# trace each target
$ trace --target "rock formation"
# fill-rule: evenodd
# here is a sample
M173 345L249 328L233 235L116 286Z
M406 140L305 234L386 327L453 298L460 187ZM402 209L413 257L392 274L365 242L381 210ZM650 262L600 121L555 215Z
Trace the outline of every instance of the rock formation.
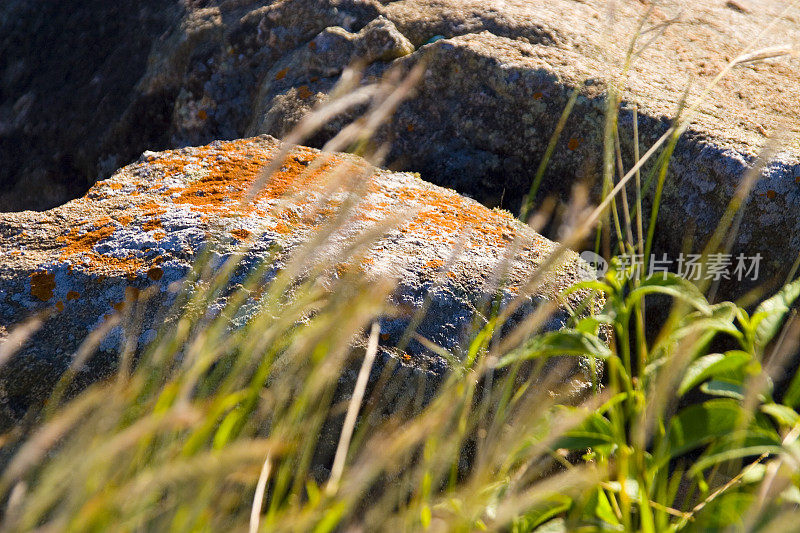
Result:
M265 280L272 279L316 232L353 202L357 202L331 236L315 246L315 257L303 265L322 264L326 273L318 282L325 284L354 269L369 278L388 278L398 282L392 301L407 312L383 320L382 341L388 357L399 357L402 363L438 376L447 368L445 360L413 341L403 353L391 352L407 328L411 316L428 299L431 305L417 332L447 349L457 350L476 319L480 323L482 307L499 294L504 302L523 297L524 310L556 298L561 289L590 276L587 265L569 251L542 283L528 286L531 276L557 246L501 210L491 210L455 192L426 183L413 174L379 170L354 156L295 146L251 200L246 196L264 168L280 155L281 143L266 136L157 153L147 151L139 160L93 186L85 196L48 211L0 214L0 333L6 334L29 315L48 313L43 326L0 371L0 401L6 417L18 416L34 397L41 397L70 363L74 351L85 338L146 291L152 293L140 315L141 346L154 339L175 297L176 283L184 279L203 250L218 267L237 254L244 254L229 285L235 287L266 261ZM119 326L100 345L101 354L83 373L91 380L113 366L120 340ZM556 310L546 327L559 328L565 323L571 302L557 300ZM234 325L258 312L259 298L253 295L231 320ZM360 248L348 249L372 231L377 233ZM209 309L209 313L225 303L225 293Z
M618 86L622 100L619 132L626 168L631 167L633 109L637 108L642 152L666 130L686 94L689 105L699 98L708 82L740 53L777 45L771 57L741 63L711 89L677 147L667 180L659 227L659 251L677 254L687 239L702 244L717 223L729 199L770 135L788 133L788 141L757 183L743 219L735 252L764 255L764 277L785 272L800 248L800 227L795 216L800 168L797 141L800 94L797 58L780 53L800 40L800 10L769 0L648 1L558 0L536 3L525 0L280 0L204 0L171 4L139 2L139 11L121 12L111 19L127 32L133 25L144 44L134 50L124 35L108 46L33 51L19 48L20 35L48 32L63 19L30 16L35 3L12 1L0 8L0 58L0 147L2 155L3 210L50 207L98 177L104 177L145 150L184 146L265 133L281 137L333 87L344 67L356 60L365 65L367 81L394 67L407 67L424 57L430 64L415 97L402 105L391 123L378 133L378 140L391 142L390 162L399 168L419 171L424 178L469 195L490 206L501 205L515 211L531 181L570 94L579 87L580 95L553 157L540 194L568 195L576 181L597 185L601 171L603 122L609 85ZM64 92L40 91L37 87L60 72L53 67L74 62L98 66L94 77L74 70L56 80ZM348 117L341 117L308 143L319 147ZM624 72L624 59L641 20L643 32L632 50L638 55ZM83 3L73 11L99 14L105 7ZM104 30L96 25L71 31L99 36ZM125 70L124 84L110 73ZM108 62L97 62L111 51Z

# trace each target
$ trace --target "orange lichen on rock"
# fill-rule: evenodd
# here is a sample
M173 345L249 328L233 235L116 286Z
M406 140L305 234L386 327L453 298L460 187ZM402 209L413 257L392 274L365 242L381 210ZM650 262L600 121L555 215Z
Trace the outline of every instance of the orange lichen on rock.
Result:
M63 260L71 257L81 255L89 257L90 262L88 266L94 270L101 272L110 272L119 271L131 274L141 267L141 260L133 257L126 259L122 259L101 254L94 251L94 246L100 242L112 236L116 230L113 219L107 217L100 217L90 225L89 229L74 228L66 235L58 237L57 241L63 243L60 255Z
M291 231L291 229L286 223L282 222L278 222L274 227L273 229L278 233L283 234L289 234Z
M207 165L207 173L184 187L169 189L163 194L170 197L175 204L191 205L193 210L207 216L228 216L249 215L255 210L254 202L241 203L243 196L257 180L262 170L271 160L264 150L244 140L228 142L223 153L210 147L200 147L199 159ZM255 196L254 201L279 198L293 188L300 189L318 181L342 161L337 155L321 156L309 149L299 147L289 155L278 170L265 183ZM182 174L189 161L179 156L159 160L155 163L164 173L165 177ZM318 168L312 169L311 162L318 157L328 158Z
M55 274L44 271L38 271L40 272L35 272L30 275L30 295L37 298L41 301L49 301L53 296L53 292L55 288Z
M160 219L152 219L144 222L141 226L144 231L150 231L162 228L163 227L162 223Z
M444 190L403 187L393 194L404 203L418 203L423 205L422 211L403 227L403 231L411 232L425 238L445 242L456 243L456 234L471 233L471 239L475 242L504 246L515 237L516 232L511 215L507 213L492 211L476 203L466 201L455 192Z
M244 240L248 238L251 234L251 232L245 229L239 228L241 229L235 229L229 232L234 236L234 237L240 240Z
M144 203L138 204L137 207L141 211L141 215L145 217L154 217L166 213L166 210L164 206L153 201L149 201Z
M112 221L109 217L101 217L94 222L89 229L84 231L82 228L74 228L65 236L61 236L57 240L66 244L62 252L62 256L74 255L83 252L91 252L94 245L112 235L116 229Z
M76 300L80 298L80 293L76 292L77 291L69 290L66 295L66 299L67 301Z
M490 210L449 190L428 185L407 174L391 174L375 169L362 160L341 154L332 154L294 146L279 164L272 159L281 153L279 144L258 139L241 139L156 154L134 167L134 183L143 193L133 200L126 191L111 195L117 214L86 219L57 240L62 244L61 258L81 257L74 265L101 274L145 272L152 281L161 280L162 270L146 254L155 248L155 255L164 251L152 241L162 241L173 228L173 220L188 224L198 224L206 239L217 238L220 227L230 226L228 221L247 219L246 227L255 222L264 231L287 235L315 227L335 214L344 202L341 193L364 192L349 220L355 230L407 213L398 231L422 240L451 247L461 241L468 249L499 249L507 246L521 230L508 212ZM252 232L236 221L228 233L240 241L252 238ZM118 238L124 244L116 248L110 243L113 253L95 252L97 243ZM428 270L441 268L445 262L434 258L423 265ZM264 169L273 163L275 170L269 177L263 176ZM131 233L138 229L150 234L140 238ZM362 261L364 267L374 264L371 259ZM164 250L177 245L171 239ZM99 200L86 198L87 206Z
M300 98L305 99L309 98L310 97L314 94L309 88L307 85L302 85L297 89L297 93Z

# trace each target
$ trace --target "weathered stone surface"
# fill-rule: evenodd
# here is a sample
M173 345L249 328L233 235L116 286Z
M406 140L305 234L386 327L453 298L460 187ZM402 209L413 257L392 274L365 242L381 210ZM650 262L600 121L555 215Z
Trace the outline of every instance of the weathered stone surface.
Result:
M393 299L410 313L430 297L431 306L418 332L441 346L457 349L482 304L499 293L507 301L522 293L527 280L555 245L502 211L489 209L452 191L423 182L416 175L375 169L356 156L323 153L296 146L272 178L252 201L241 202L243 195L281 148L277 140L265 136L158 153L148 151L136 162L95 185L86 196L45 212L21 212L0 215L0 330L5 336L15 323L42 309L55 313L14 359L0 370L0 405L8 414L20 410L37 390L44 391L67 366L75 349L85 337L125 306L125 301L148 287L156 291L143 314L141 343L151 340L175 296L170 284L184 278L200 251L210 247L219 265L239 249L245 256L231 283L237 285L278 246L280 251L270 264L266 280L275 275L297 249L358 190L364 191L346 224L318 249L315 261L332 263L327 280L334 280L344 270L356 268L366 276L395 278L399 284ZM555 297L560 290L588 276L588 266L570 251L561 265L525 300L528 308ZM336 255L383 221L400 214L408 215L355 257ZM446 367L445 361L414 342L404 363L439 375ZM382 340L387 347L400 340L411 315L384 319ZM101 347L112 361L119 342L119 333L110 335ZM256 297L241 308L233 323L244 320L259 308ZM546 327L560 328L568 314L562 306ZM102 362L85 373L90 378L102 369Z
M663 2L653 11L645 28L680 18L645 49L623 77L620 66L638 21L651 6L637 1L618 2L612 18L604 2L472 2L461 0L443 0L435 2L407 1L389 3L382 12L420 50L395 62L407 67L424 56L430 64L415 97L400 107L391 125L378 134L378 141L392 141L389 159L396 166L416 169L427 179L454 188L489 205L501 205L515 212L528 188L559 117L574 88L584 85L549 167L540 194L567 197L576 181L598 186L602 170L603 125L609 82L618 83L623 96L619 127L626 169L633 164L633 110L636 106L642 153L666 131L688 88L688 103L693 104L713 77L748 45L758 48L800 41L800 12L796 8L780 17L781 2L752 2L745 13L722 2ZM800 249L800 225L792 213L798 208L800 82L796 75L800 62L788 56L735 67L708 95L676 149L667 178L657 231L657 253L668 252L674 261L688 241L700 248L718 223L735 190L771 134L783 133L788 140L756 185L744 215L733 254L762 255L760 283L786 273ZM290 88L276 87L263 122L251 125L250 133L267 132L280 136L292 127L309 103ZM295 60L293 87L310 78L302 60ZM390 66L376 63L366 71L375 80ZM741 294L746 287L727 287L725 295ZM769 24L775 24L759 41L754 37ZM321 99L325 86L311 88ZM331 136L340 124L334 124L326 134Z
M800 9L775 0L644 1L562 0L535 2L524 0L285 0L274 2L251 0L209 0L182 4L170 30L153 43L147 70L126 100L128 107L101 148L94 167L104 176L143 149L194 144L263 133L281 136L333 87L342 69L357 57L368 63L367 79L375 79L392 66L408 66L425 56L431 63L415 98L405 103L378 139L392 141L390 160L397 167L419 171L427 179L462 191L489 205L501 204L514 211L526 192L560 114L573 88L585 84L545 178L541 194L568 194L573 182L597 183L600 174L602 125L608 82L619 80L624 104L619 126L626 166L631 164L633 106L638 107L642 150L665 131L689 85L688 102L693 102L712 78L747 46L794 45L800 40ZM745 64L734 69L711 91L678 146L666 186L659 235L659 251L678 252L686 239L702 242L716 224L724 206L770 134L787 131L791 140L757 185L742 222L737 251L765 255L764 271L774 274L786 269L800 248L800 224L791 213L798 207L800 96L799 59L789 56ZM621 62L641 18L646 16L641 44L651 40L620 82ZM344 121L344 116L309 142L319 147ZM157 108L167 120L148 119ZM21 93L2 97L12 106ZM771 23L771 28L757 41L758 34Z

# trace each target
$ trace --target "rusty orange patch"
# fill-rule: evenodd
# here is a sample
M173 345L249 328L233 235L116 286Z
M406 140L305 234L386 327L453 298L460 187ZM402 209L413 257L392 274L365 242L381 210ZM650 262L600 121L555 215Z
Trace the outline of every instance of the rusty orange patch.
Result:
M55 274L44 271L35 272L30 275L30 281L31 285L30 294L42 301L49 301L53 296L53 292L55 288Z
M142 225L142 229L145 231L150 231L162 228L163 227L161 219L150 219L152 220L145 221Z
M285 78L289 71L288 67L281 70L276 74L275 79L276 81L281 80Z
M314 94L309 88L307 85L303 85L299 87L298 86L297 92L298 96L303 99L306 99L310 97Z
M67 235L58 237L57 241L65 244L61 252L61 258L65 259L77 255L88 255L91 259L91 269L101 272L121 271L130 275L142 265L141 260L133 257L125 259L111 257L96 253L93 248L96 244L112 235L116 230L113 220L109 217L103 215L93 222L89 229L73 228Z
M76 300L80 297L80 295L77 291L69 290L66 295L66 299L67 301Z
M163 276L163 270L159 267L151 267L147 272L147 274L148 278L154 281L159 281Z
M248 238L251 234L251 232L245 229L235 229L229 232L235 237L240 240L244 240Z

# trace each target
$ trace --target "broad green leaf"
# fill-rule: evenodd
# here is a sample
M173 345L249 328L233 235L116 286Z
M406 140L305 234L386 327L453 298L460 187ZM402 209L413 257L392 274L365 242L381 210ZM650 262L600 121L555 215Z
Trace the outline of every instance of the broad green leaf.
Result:
M792 503L796 505L800 505L800 490L796 485L792 485L781 493L781 498L786 501Z
M565 523L562 518L556 518L536 528L533 533L566 533L567 531Z
M687 392L708 379L716 376L722 373L738 369L748 363L751 359L751 355L745 352L736 350L728 352L724 354L717 353L704 356L695 361L688 367L678 388L678 393L681 397Z
M763 480L766 473L766 465L760 463L748 466L743 473L741 480L743 484L759 483Z
M693 518L692 525L682 531L692 531L703 532L756 530L758 528L745 528L743 522L747 510L751 508L755 495L739 491L728 491L721 493L707 503Z
M598 316L595 315L582 318L575 325L575 330L584 333L592 335L597 335L600 325L604 323L609 323L602 319Z
M757 347L763 348L769 343L778 332L780 328L784 318L789 311L791 306L800 295L800 278L782 288L778 293L760 304L753 315L752 320L756 324L755 337L755 342Z
M783 399L783 403L791 407L796 408L800 405L800 372L799 370L792 378L788 389Z
M590 333L572 329L565 329L533 337L524 347L513 351L502 358L497 365L501 368L517 361L534 359L535 358L565 355L580 356L590 356L601 359L607 358L611 353L607 345L598 337Z
M681 320L682 326L675 331L675 337L681 337L699 331L705 331L710 330L727 333L735 336L741 334L734 323L737 316L737 310L735 305L729 302L724 302L711 307L711 315L709 315L699 312L690 313Z
M701 387L701 391L709 395L740 400L744 400L744 387L739 383L735 383L730 381L717 379L704 383Z
M557 449L562 448L572 450L583 450L587 448L615 444L615 434L611 423L604 417L596 413L594 413L575 429L569 431L563 436L557 440L554 446Z
M671 419L668 429L668 457L675 457L726 435L735 429L741 413L741 408L738 402L727 399L713 399L698 405L690 406L684 409L676 416Z
M789 406L772 403L761 406L761 411L770 416L782 425L792 427L800 420L800 415Z
M756 457L765 453L772 455L780 454L785 450L779 445L763 445L759 446L738 447L704 457L696 461L688 473L693 476L702 471L715 465L728 461L745 457Z
M564 531L562 522L556 517L564 513L569 510L573 502L568 496L560 495L548 500L542 507L538 507L527 512L523 515L516 518L512 525L511 531L519 533L532 531L536 527L535 531ZM555 523L560 523L563 529L548 529L548 525L552 525Z
M618 527L622 527L616 516L604 490L599 487L593 491L591 496L587 502L584 511L584 519L588 520L599 519L607 524Z
M712 309L703 295L693 283L674 274L668 273L666 278L661 273L650 276L643 281L640 286L633 290L628 296L626 300L628 308L634 303L639 301L645 296L649 294L664 294L687 303L706 315L711 315Z
M780 446L782 441L781 437L768 417L760 413L756 413L748 426L744 427L740 427L715 440L706 449L704 454L708 456L722 453L739 448L750 448L760 446Z

